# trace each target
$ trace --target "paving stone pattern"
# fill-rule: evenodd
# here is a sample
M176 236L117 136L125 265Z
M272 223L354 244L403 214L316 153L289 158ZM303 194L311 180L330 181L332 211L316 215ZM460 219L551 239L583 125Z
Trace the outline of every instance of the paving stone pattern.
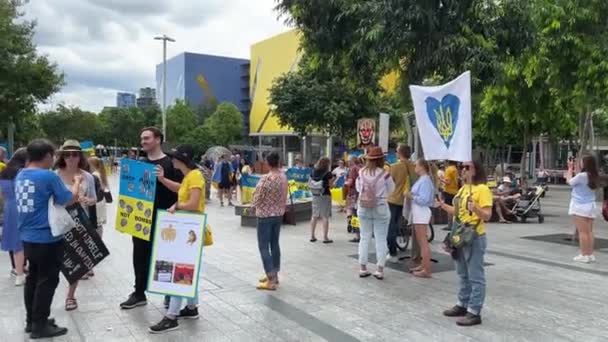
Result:
M62 309L68 284L62 278L53 304L52 316L70 329L69 334L52 341L248 341L573 341L608 341L608 280L608 255L603 251L597 252L598 263L590 265L575 264L571 261L578 249L572 244L549 243L521 237L572 233L572 221L567 217L568 189L553 187L542 203L547 216L545 224L490 224L487 229L489 242L486 262L493 265L486 268L488 286L483 325L470 328L457 327L452 319L443 317L441 312L455 303L458 280L454 271L436 272L432 279L417 279L393 266L387 270L383 282L372 278L358 279L357 262L351 256L357 253L357 245L348 242L344 215L336 212L330 225L335 244L309 243L308 225L286 226L281 233L282 257L281 288L273 293L256 291L255 285L262 272L255 229L241 227L232 207L220 208L216 199L207 206L216 244L204 251L204 268L201 274L200 320L181 322L179 330L162 335L150 335L147 328L161 319L163 313L162 296L151 295L147 306L128 311L120 310L118 305L132 291L131 239L107 226L104 238L112 255L100 264L93 279L81 282L77 294L80 308L70 314ZM1 253L0 261L0 341L27 341L23 328L24 312L21 288L16 288L8 274L10 262L6 253ZM595 229L597 237L608 238L605 221L597 219ZM433 249L435 254L440 253L439 242L445 233L438 227ZM113 222L113 208L108 219Z

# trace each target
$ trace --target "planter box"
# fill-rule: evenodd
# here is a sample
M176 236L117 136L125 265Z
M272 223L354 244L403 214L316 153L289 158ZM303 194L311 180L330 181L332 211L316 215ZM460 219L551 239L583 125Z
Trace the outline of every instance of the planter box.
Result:
M312 201L304 201L302 202L296 202L293 204L287 204L287 211L292 210L295 212L295 216L296 222L305 222L310 220L312 213ZM257 217L255 216L255 212L250 205L235 205L235 215L241 216L241 227L257 227Z

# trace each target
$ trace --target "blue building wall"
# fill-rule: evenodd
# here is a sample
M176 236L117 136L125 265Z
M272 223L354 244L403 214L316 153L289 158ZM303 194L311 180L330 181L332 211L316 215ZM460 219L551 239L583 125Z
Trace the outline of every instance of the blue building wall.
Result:
M246 124L248 120L250 104L249 99L249 60L184 52L172 58L167 61L167 105L171 105L178 99L184 100L194 108L206 102L212 97L219 102L230 102L234 104L243 112ZM162 104L162 63L156 66L157 95L158 99Z
M118 92L117 95L116 102L116 106L119 108L126 108L135 107L136 105L136 98L135 94L129 93Z

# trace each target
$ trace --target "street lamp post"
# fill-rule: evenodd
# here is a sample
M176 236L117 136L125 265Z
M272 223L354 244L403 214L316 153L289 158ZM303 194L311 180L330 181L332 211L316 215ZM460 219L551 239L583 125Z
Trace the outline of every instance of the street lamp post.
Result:
M175 39L171 38L166 35L158 36L153 39L158 40L163 40L163 75L162 80L163 78L162 87L163 85L162 94L162 131L163 135L167 140L166 131L166 82L167 72L166 67L167 45L167 41L171 42L175 42Z

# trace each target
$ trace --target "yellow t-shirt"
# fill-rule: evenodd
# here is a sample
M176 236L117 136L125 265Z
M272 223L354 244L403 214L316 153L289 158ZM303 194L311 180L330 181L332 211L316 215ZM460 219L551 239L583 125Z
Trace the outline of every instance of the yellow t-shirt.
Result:
M182 182L178 191L178 203L183 204L187 203L190 198L190 189L200 189L201 191L197 212L203 213L205 210L205 181L203 176L200 170L196 169L189 172L184 178Z
M476 229L479 236L485 234L485 225L483 221L480 221L479 217L474 213L468 212L467 203L470 196L473 202L477 207L482 208L492 207L493 203L493 196L491 191L484 183L479 185L464 185L458 192L456 196L460 201L458 216L459 220L463 223L466 223L474 225L480 222Z
M446 182L444 189L445 192L452 195L456 195L457 194L459 190L458 183L458 171L456 167L452 165L451 165L449 166L448 166L445 172L444 178Z
M393 179L395 184L395 188L393 192L387 196L387 201L392 204L399 205L403 205L404 199L404 194L410 191L411 186L415 181L417 179L417 175L415 173L415 167L413 163L409 161L399 161L396 163L391 165L390 170L390 174Z
M0 162L0 172L4 171L5 167L6 169L6 164L4 162Z

